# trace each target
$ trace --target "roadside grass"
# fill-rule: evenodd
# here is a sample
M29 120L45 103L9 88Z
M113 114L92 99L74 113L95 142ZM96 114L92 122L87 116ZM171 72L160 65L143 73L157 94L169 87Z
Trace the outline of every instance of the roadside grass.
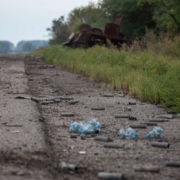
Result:
M42 52L35 52L34 54L42 56L42 59L48 62L61 65L61 66L69 71L81 73L87 76L92 80L111 85L112 89L125 89L128 94L137 98L143 101L146 101L157 104L162 104L178 112L180 111L180 40L180 36L173 40L166 37L160 39L155 39L154 35L149 32L146 37L148 41L146 49L142 50L142 47L136 44L129 48L125 48L119 51L113 47L109 48L98 46L84 50L85 49L72 49L58 45L48 47Z

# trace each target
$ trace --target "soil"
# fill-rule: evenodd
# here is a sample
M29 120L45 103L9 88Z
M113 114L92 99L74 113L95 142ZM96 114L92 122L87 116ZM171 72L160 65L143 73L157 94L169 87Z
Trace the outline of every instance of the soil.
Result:
M180 135L179 131L180 123L180 119L177 115L172 119L166 119L166 121L157 124L164 130L164 137L156 139L147 139L146 134L152 130L154 126L147 126L147 128L134 128L139 132L139 137L131 140L121 139L117 132L121 129L127 128L131 125L138 125L142 122L146 122L160 114L167 114L167 111L160 106L155 105L145 102L141 102L126 95L122 96L123 91L119 90L114 91L101 83L93 82L86 77L80 74L70 73L58 66L51 65L44 62L38 57L19 55L12 55L2 56L1 54L0 59L0 164L0 179L14 180L27 179L39 179L48 180L52 179L65 180L96 180L98 172L111 172L123 174L126 180L156 179L171 180L180 180L180 167L170 167L166 166L166 161L180 161ZM95 119L101 124L102 128L98 134L92 134L84 135L71 133L69 129L72 122L86 122ZM94 140L94 136L100 136L109 137L113 142L125 146L122 148L104 148L104 142ZM135 172L133 166L147 166L159 166L160 172ZM56 103L41 103L33 100L32 97L40 99L59 97L61 96L61 101ZM74 164L79 170L63 170L59 164L64 161L69 164ZM170 144L170 148L163 148L150 146L153 141L166 142ZM114 118L117 115L127 114L137 118L137 120L130 120L127 118ZM69 104L70 100L62 99L62 97L67 97L79 102L75 104ZM69 112L75 115L66 117L61 114ZM105 110L91 110L102 106ZM129 102L136 102L136 105L130 105ZM113 95L113 97L105 97L102 95ZM16 97L20 96L29 98L24 99Z

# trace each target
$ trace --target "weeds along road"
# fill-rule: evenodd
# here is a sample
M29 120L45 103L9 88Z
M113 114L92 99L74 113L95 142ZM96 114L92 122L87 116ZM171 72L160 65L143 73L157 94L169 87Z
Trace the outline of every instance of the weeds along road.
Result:
M140 125L141 122L146 122L150 119L154 118L160 114L167 114L167 112L162 108L127 97L129 96L122 97L120 91L111 91L108 87L104 87L103 84L90 81L82 75L67 72L59 67L50 65L43 62L38 58L15 55L4 56L0 55L0 62L0 147L0 179L14 180L25 179L41 179L80 180L89 179L96 180L98 172L113 172L123 174L125 179L130 180L151 179L176 180L180 179L180 167L172 167L166 166L166 162L175 161L177 166L180 159L180 135L179 130L180 124L180 120L175 114L173 119L163 119L166 121L157 123L164 131L164 137L160 139L147 139L145 134L153 129L153 126L148 126L144 128L135 128L139 134L138 138L131 140L120 139L118 132L121 128L127 128L132 125ZM69 128L72 122L86 122L94 118L101 123L102 128L99 134L79 135L81 134L70 133ZM108 137L118 144L123 145L123 148L104 148L104 142L94 140L94 136L101 136ZM78 171L68 170L63 170L58 166L63 161L78 166ZM139 172L134 171L133 167L146 166L156 168L157 165L158 172ZM170 144L170 148L163 148L150 146L153 141L166 142ZM115 118L115 115L124 115L127 114L137 118L137 120L130 120L127 118ZM50 100L42 103L41 99L51 99L61 96L61 101L54 103ZM105 110L92 110L92 108L99 108ZM79 103L71 104L72 99ZM136 105L130 105L129 102L136 102ZM105 97L102 95L108 95L113 97ZM22 100L20 97L26 97ZM32 97L36 99L27 99ZM71 116L65 116L71 113Z

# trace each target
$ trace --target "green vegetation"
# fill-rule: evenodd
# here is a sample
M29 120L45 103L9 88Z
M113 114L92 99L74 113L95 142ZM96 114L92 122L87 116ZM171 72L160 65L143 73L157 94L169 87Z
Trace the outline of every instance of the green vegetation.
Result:
M180 62L178 58L180 57L180 37L177 37L172 40L167 37L156 39L154 35L151 31L146 34L147 43L147 48L142 51L142 47L137 43L127 49L126 47L120 51L113 47L109 48L97 46L86 50L80 49L70 49L57 45L51 46L40 52L45 61L58 64L70 71L84 74L92 80L99 82L103 82L110 85L114 89L120 90L122 88L127 90L128 94L136 97L144 101L148 101L156 104L160 103L177 111L180 111L180 90L179 92L180 84ZM35 54L39 54L38 50Z
M33 51L39 48L45 47L48 46L48 41L42 40L30 40L28 41L22 41L18 42L17 46L16 48L18 53L25 53Z
M146 28L153 30L156 35L161 35L159 34L170 32L173 34L177 34L180 30L180 1L178 0L124 0L117 1L111 0L100 0L98 4L91 3L90 2L88 6L76 8L71 11L65 19L62 15L59 19L52 20L52 27L47 29L50 33L51 37L50 42L51 45L56 44L61 44L67 41L69 35L72 32L76 33L79 32L79 25L83 23L89 24L93 27L104 29L106 23L113 22L114 18L120 15L124 17L121 23L120 28L121 32L126 35L126 38L134 39L135 37L142 38L146 32Z
M12 43L8 41L0 41L0 54L7 54L11 51L12 51L14 47L13 43Z
M119 1L109 0L101 0L98 4L90 3L85 7L76 8L71 11L66 19L62 16L58 19L53 21L52 27L47 29L51 34L50 44L54 45L47 48L43 51L37 51L47 62L51 62L58 64L72 72L82 73L95 81L110 85L114 89L125 89L128 93L128 94L136 97L144 101L148 101L156 104L161 103L170 108L180 112L180 93L179 89L180 75L180 63L179 59L180 55L180 37L178 34L180 31L180 0L123 0ZM113 47L108 49L104 47L94 47L86 50L80 49L69 49L55 44L61 44L66 41L71 32L78 32L78 28L81 23L87 23L94 27L98 27L104 29L106 23L113 22L114 18L119 15L124 16L120 27L122 32L130 39L136 39L135 44L128 48L124 46L120 51Z

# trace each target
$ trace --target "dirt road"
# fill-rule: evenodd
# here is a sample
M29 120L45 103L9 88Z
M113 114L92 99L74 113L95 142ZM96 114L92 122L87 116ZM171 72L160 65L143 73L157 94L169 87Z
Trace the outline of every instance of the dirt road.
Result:
M128 96L122 97L122 92L118 91L112 91L107 87L100 83L92 82L82 75L67 72L60 67L47 64L43 62L38 58L17 55L5 56L0 55L0 62L0 146L0 179L14 180L25 179L42 179L82 180L87 179L96 180L98 172L113 172L123 174L125 179L130 180L151 179L176 180L180 179L180 167L170 167L166 166L166 161L180 161L180 135L179 131L180 123L180 118L176 117L157 124L164 130L164 137L159 139L147 139L145 134L152 130L153 126L147 126L147 128L135 128L139 134L138 138L131 140L121 139L118 134L119 129L123 128L127 128L132 125L138 125L142 122L146 122L160 114L168 114L165 110L157 106L129 98ZM76 122L86 122L94 118L102 125L101 131L97 134L83 135L72 133L69 130L71 123ZM125 146L122 148L105 148L103 142L93 140L95 136L100 136L109 137L113 142ZM132 166L158 166L160 171L155 173L149 172L135 172ZM78 167L78 171L64 171L58 165L63 161L67 163L74 164ZM151 143L155 141L162 142L166 142L170 144L169 148L152 147ZM42 102L41 99L59 97L61 96L61 101L56 103L48 102ZM130 120L126 118L115 118L115 115L121 115L127 114L137 118L137 120ZM36 98L34 100L30 99L20 99L19 96L24 97ZM73 100L78 102L73 105L68 102ZM72 116L63 116L63 114L72 113ZM136 105L129 105L129 102L136 102ZM92 108L101 108L104 110L92 110ZM111 97L105 97L102 95L114 95Z

